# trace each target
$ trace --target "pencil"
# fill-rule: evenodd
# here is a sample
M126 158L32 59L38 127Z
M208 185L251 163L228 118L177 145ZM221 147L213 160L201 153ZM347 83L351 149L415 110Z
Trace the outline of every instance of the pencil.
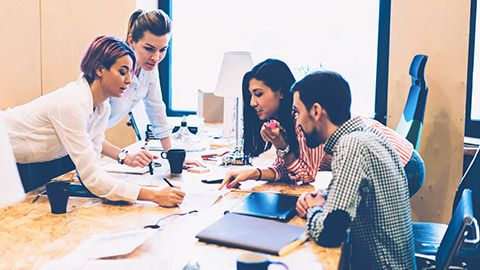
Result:
M163 179L170 187L174 188L174 186L169 182L167 178L164 177Z

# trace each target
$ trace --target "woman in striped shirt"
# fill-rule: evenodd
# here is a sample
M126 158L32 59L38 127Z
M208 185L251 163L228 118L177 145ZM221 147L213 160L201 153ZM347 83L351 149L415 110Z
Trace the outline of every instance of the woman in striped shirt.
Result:
M243 109L244 117L244 152L254 157L266 151L273 145L276 149L277 157L272 165L265 169L256 168L229 172L223 181L221 188L226 185L230 188L241 182L249 179L273 181L284 180L300 183L309 183L314 181L318 170L330 170L331 156L326 154L323 149L323 145L313 148L308 147L303 133L300 128L296 126L295 116L292 112L293 95L289 91L295 80L293 74L284 62L274 59L266 59L244 75L242 86L244 105ZM394 131L375 120L362 117L367 125L377 128L385 135L395 148L401 160L409 182L410 197L420 188L423 183L425 175L424 163L419 154L414 150L413 145Z

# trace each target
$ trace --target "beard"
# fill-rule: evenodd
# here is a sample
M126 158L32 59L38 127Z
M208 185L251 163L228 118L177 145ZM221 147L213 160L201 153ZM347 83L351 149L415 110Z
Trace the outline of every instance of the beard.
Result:
M306 142L307 147L311 148L315 148L322 144L324 140L321 137L319 132L315 129L312 130L312 132L308 133L304 131L302 127L301 128L305 136Z

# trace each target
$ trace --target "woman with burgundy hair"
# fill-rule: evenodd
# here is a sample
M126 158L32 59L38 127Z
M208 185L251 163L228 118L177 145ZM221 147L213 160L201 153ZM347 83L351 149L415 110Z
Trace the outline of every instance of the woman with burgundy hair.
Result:
M91 41L83 55L81 63L82 74L77 81L71 83L53 92L38 98L26 104L15 107L4 112L3 117L16 159L18 163L46 162L69 155L75 165L83 184L95 195L111 200L121 200L125 201L146 200L154 202L164 206L174 206L181 203L185 194L181 191L170 187L162 190L147 189L114 177L106 173L102 168L99 161L105 131L110 113L110 106L107 100L111 97L121 97L127 87L131 82L132 75L135 69L136 58L132 49L125 43L114 37L108 36L99 36Z

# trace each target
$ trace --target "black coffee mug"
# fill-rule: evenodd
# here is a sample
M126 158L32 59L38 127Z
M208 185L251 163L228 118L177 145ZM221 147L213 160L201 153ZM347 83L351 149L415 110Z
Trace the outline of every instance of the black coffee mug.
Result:
M185 159L186 153L185 149L170 149L166 152L161 152L161 157L168 160L169 161L171 173L182 173L183 166Z
M270 264L278 264L283 266L288 270L288 266L281 262L274 261L270 261L266 255L260 253L248 252L250 253L245 253L237 257L237 270L267 270Z
M69 182L59 181L55 181L47 184L46 189L51 208L51 212L54 214L62 214L66 213L66 210L71 188Z

